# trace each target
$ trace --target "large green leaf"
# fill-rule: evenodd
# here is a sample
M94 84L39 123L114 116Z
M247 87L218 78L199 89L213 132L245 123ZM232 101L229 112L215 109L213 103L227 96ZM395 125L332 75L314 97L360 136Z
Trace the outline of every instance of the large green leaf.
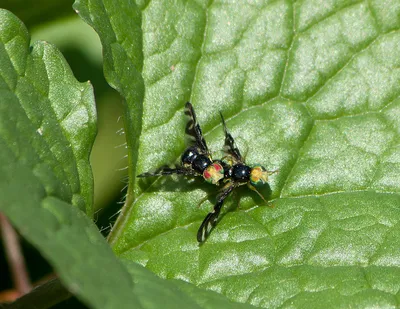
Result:
M84 18L96 28L104 44L106 76L127 100L126 132L132 160L128 199L110 237L115 252L122 257L141 263L162 277L181 279L221 293L233 300L269 308L284 307L351 307L394 306L398 303L400 252L396 233L399 228L400 134L400 6L398 1L283 1L194 1L174 0L79 2L76 7ZM213 196L198 209L196 205L205 194L216 193L216 187L175 177L136 181L136 174L176 161L185 148L183 106L186 100L193 102L207 140L217 158L224 142L218 111L222 111L229 127L248 163L262 163L268 170L280 169L270 180L270 188L263 191L274 207L266 207L252 191L239 190L240 208L236 209L238 198L230 198L225 205L222 218L204 245L198 246L195 233L206 213L212 208Z

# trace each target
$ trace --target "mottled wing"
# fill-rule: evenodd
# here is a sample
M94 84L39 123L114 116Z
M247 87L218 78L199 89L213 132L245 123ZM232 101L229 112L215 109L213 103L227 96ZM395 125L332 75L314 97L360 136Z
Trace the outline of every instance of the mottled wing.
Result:
M243 162L243 159L238 148L237 147L235 142L232 136L228 131L222 114L220 111L220 114L224 131L225 135L225 137L224 152L225 152L234 158L234 160L239 162Z
M202 134L202 132L200 126L197 121L196 115L193 108L192 104L188 101L185 105L185 114L190 117L186 127L186 134L187 134L195 139L195 143L200 149L202 153L207 155L210 156L208 148L205 140Z
M212 229L216 224L222 207L225 200L229 195L238 185L232 182L228 182L221 190L217 197L217 201L212 212L208 213L199 228L197 235L197 239L199 243L204 242L210 233Z
M141 178L148 177L177 174L180 175L193 176L197 176L197 174L191 169L186 168L182 167L176 167L172 168L167 166L162 166L164 167L161 167L155 171L151 172L146 172L139 175L137 177Z

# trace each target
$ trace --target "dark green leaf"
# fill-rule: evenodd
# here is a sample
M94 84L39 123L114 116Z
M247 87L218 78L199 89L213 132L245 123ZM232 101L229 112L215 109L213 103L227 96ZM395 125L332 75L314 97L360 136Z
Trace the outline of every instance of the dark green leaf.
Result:
M284 1L149 1L106 3L99 10L94 1L79 9L85 19L90 18L103 40L108 78L126 98L128 109L126 129L132 160L130 186L127 202L110 238L117 254L142 264L162 277L182 279L223 294L232 300L269 308L286 307L304 308L371 307L396 307L400 253L396 237L400 219L399 195L400 165L399 135L400 131L400 7L397 1ZM215 158L222 156L223 135L218 112L223 112L230 130L249 164L260 163L270 170L279 169L279 173L270 177L270 188L263 191L274 207L266 207L255 194L244 188L226 202L220 221L204 245L197 245L196 231L214 201L215 187L174 177L136 181L136 174L176 161L185 148L183 106L188 99L193 103L207 140ZM100 12L114 22L94 22ZM212 195L198 210L196 204L206 194ZM143 78L125 79L130 72L141 73ZM132 92L141 94L133 99ZM236 208L240 196L240 209Z
M71 1L67 0L58 1L48 0L42 0L38 1L34 0L1 0L1 8L11 11L21 19L30 30L33 26L37 26L49 21L54 21L55 18L60 18L73 15L73 10L71 10Z

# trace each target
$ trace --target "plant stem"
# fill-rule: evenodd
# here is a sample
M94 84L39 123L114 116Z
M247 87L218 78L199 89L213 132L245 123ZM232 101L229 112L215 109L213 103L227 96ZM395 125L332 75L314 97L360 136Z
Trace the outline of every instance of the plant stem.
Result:
M71 297L72 295L61 283L59 279L55 278L33 289L30 293L26 294L18 299L12 303L5 306L5 308L10 309L22 309L29 308L42 309L46 309L51 307Z
M0 213L0 228L3 240L3 242L8 262L11 272L14 285L20 296L25 294L32 290L32 286L27 271L18 236L15 230L7 218L4 214Z

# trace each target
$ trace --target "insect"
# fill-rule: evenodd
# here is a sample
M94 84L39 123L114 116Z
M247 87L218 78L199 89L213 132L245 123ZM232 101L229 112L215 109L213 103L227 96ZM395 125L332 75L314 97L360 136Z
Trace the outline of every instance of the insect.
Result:
M153 172L145 172L136 177L147 177L177 174L187 176L201 176L207 182L216 185L223 185L217 196L217 201L212 211L204 219L197 233L197 240L201 243L205 241L212 229L216 224L222 207L225 200L235 188L247 184L249 188L253 190L266 202L264 198L257 190L255 186L267 183L268 176L277 171L268 171L263 167L259 165L251 167L246 164L237 147L232 136L227 130L225 122L222 113L220 113L225 134L225 142L224 149L226 156L220 160L213 160L197 120L192 104L188 101L185 105L185 113L189 118L185 131L193 140L192 144L185 150L181 157L180 166L176 166L172 168L164 166Z
M192 104L188 101L185 105L185 114L190 117L186 127L186 134L193 139L192 145L189 146L184 152L181 157L181 165L174 168L164 166L153 172L147 172L139 175L136 177L147 177L177 174L188 176L201 176L207 182L213 184L218 185L224 177L224 170L221 162L217 160L213 161L200 127L197 120Z
M228 131L222 114L220 113L225 136L224 151L227 155L221 160L224 171L224 179L222 180L223 186L217 196L217 200L215 205L213 211L207 214L200 227L197 234L197 240L201 243L205 241L212 229L216 224L224 201L234 189L242 185L247 185L250 189L254 191L267 203L265 199L256 187L267 183L269 174L270 175L279 171L278 170L268 171L261 165L255 165L252 167L246 164L245 161L236 145L232 136Z

